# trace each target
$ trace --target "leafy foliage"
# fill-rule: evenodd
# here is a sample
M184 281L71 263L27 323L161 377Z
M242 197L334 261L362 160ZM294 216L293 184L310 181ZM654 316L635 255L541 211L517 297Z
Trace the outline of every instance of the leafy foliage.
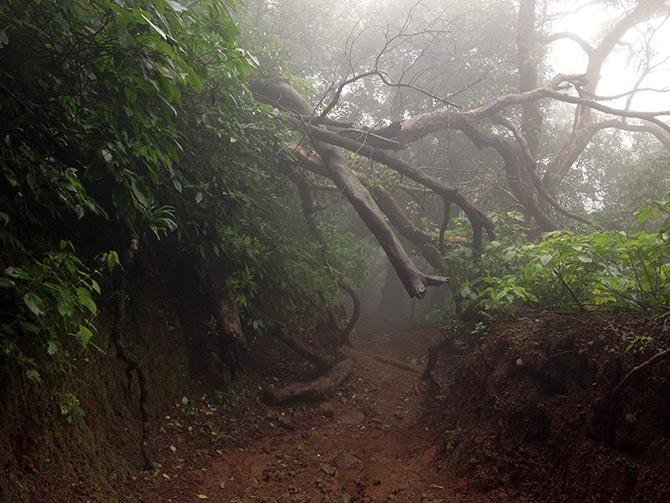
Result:
M37 343L44 346L46 355L66 355L71 342L75 341L77 346L87 347L95 331L94 321L98 308L93 296L102 292L95 277L100 275L100 271L90 271L75 255L71 243L63 242L60 251L46 253L41 259L29 261L20 265L7 267L0 279L4 302L2 330L3 338L2 349L5 355L13 355L25 365L27 376L32 379L40 379L35 360L25 357L18 346L19 339L39 336ZM70 340L63 340L62 335L67 336ZM115 264L111 258L109 264Z
M256 64L255 57L235 44L238 29L229 14L233 0L208 0L186 4L171 0L79 0L68 2L52 0L11 0L0 5L0 107L3 119L0 123L0 201L4 210L0 215L2 330L0 346L8 359L23 366L30 377L37 379L51 356L67 362L73 342L79 349L91 346L100 296L111 294L109 276L131 241L130 226L138 231L140 253L149 254L164 247L195 265L203 281L216 269L235 298L248 325L260 327L254 301L269 292L285 299L287 306L307 310L316 303L314 293L333 281L333 271L323 270L316 245L311 242L293 187L273 170L271 159L280 142L274 113L256 104L244 83ZM68 418L78 411L74 400L66 400ZM345 246L334 242L333 253L344 253ZM336 263L350 263L349 257Z
M490 310L511 314L522 305L546 309L623 309L644 310L658 316L667 316L670 312L670 209L669 200L654 201L642 207L637 214L639 221L647 221L654 216L659 222L659 231L629 233L617 231L583 233L559 231L544 234L538 243L529 242L517 224L519 215L509 214L506 220L498 216L501 238L488 244L481 263L469 265L468 254L461 249L451 250L450 256L460 275L457 295L462 303L475 302Z

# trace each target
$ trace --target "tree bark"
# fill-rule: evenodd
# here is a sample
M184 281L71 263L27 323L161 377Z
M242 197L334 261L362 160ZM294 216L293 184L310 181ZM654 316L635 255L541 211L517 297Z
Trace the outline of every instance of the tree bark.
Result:
M327 373L315 380L307 383L297 383L286 386L277 390L266 390L263 394L263 400L272 405L280 405L292 403L298 401L312 401L321 399L326 397L341 385L350 374L353 368L353 360L346 359L341 361L331 368Z
M422 298L425 294L428 286L437 286L446 282L445 278L427 275L420 272L412 261L369 193L348 167L339 147L315 139L313 143L330 177L342 192L381 245L409 295L413 297ZM258 99L282 108L286 111L304 115L311 113L311 109L304 99L288 86L284 79L256 79L251 83ZM304 129L308 132L321 129L303 123Z
M517 30L517 61L519 72L519 92L530 91L538 87L538 67L537 62L540 56L537 52L536 35L536 0L520 0ZM538 101L532 101L523 105L521 127L528 143L529 149L533 157L536 158L542 131L543 115Z
M324 371L332 367L333 363L330 359L322 356L309 349L288 334L288 330L284 323L279 322L275 322L276 326L272 331L272 334L285 344L288 347L314 365L319 371Z

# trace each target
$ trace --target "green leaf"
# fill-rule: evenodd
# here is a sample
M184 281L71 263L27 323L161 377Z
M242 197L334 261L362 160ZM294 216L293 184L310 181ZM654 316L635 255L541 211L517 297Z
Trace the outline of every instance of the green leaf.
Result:
M121 265L120 262L118 254L116 251L109 251L106 255L106 259L107 267L110 272L113 272L116 267Z
M74 312L74 304L75 300L71 292L68 288L59 288L57 295L57 309L60 315L66 317L72 316Z
M76 291L77 292L77 296L79 303L87 309L93 315L97 314L97 305L93 300L91 296L90 291L83 287L78 287Z
M47 343L47 353L50 357L51 356L55 355L58 351L58 347L57 343L53 340L49 340Z
M137 201L145 208L149 208L152 204L153 198L148 188L140 180L136 178L132 178L131 185L132 192Z
M635 216L639 223L642 223L646 222L652 215L653 213L653 207L650 205L646 205L642 207L635 213Z
M12 288L16 286L16 284L13 280L6 278L1 278L0 276L0 288Z
M45 314L44 309L44 304L42 299L38 295L34 293L28 292L23 296L23 300L25 304L32 313L37 316L41 316Z
M41 381L41 376L37 370L32 369L28 369L25 373L27 378L32 381L37 381L37 382Z
M159 27L150 20L146 15L142 14L141 15L141 16L164 40L167 40L167 36L165 32Z
M86 327L82 325L79 329L76 335L76 339L80 342L82 346L86 347L93 335L92 331Z
M167 0L167 2L175 11L179 12L183 12L187 10L187 8L176 1L172 0Z
M543 255L540 259L541 264L544 266L545 266L551 261L553 257L550 255Z
M9 276L14 278L28 280L32 279L30 274L22 268L18 267L10 267L12 266L6 268L4 272Z

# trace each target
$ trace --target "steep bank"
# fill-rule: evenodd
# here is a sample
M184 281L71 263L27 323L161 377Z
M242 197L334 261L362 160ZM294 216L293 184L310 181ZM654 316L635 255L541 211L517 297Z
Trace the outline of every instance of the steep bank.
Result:
M119 480L139 471L142 466L140 446L142 434L137 377L134 372L127 373L126 365L117 357L110 335L112 306L104 306L92 344L97 346L73 359L74 365L63 382L63 374L45 375L40 382L27 380L22 371L12 366L3 367L0 400L3 419L0 429L0 501L73 501L93 487L98 494L113 498ZM206 320L192 312L186 325L178 315L181 311L179 303L161 287L149 286L134 290L129 312L129 328L126 336L131 353L145 371L150 391L147 407L152 417L160 417L190 385L194 376L193 367L197 357L193 341L199 330L206 330ZM77 410L68 411L67 398L80 401ZM82 494L78 488L83 485L87 488Z
M670 361L666 359L644 370L615 396L610 394L629 370L670 345L669 325L629 315L580 315L571 313L531 316L517 321L496 323L487 339L465 358L447 355L436 373L444 406L440 420L445 429L442 438L442 452L446 468L453 471L474 488L481 491L505 488L510 495L526 495L533 501L668 501L670 497ZM625 350L635 340L642 342L644 346Z

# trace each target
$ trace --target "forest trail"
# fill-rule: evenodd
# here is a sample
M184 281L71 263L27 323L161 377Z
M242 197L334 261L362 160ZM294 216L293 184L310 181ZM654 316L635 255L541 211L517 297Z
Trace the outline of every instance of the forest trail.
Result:
M291 409L270 409L260 404L261 409L244 409L238 420L232 419L240 445L219 449L213 454L204 449L190 450L188 454L180 454L185 448L177 447L178 463L166 459L163 478L156 476L139 493L140 501L295 502L443 502L476 501L457 494L452 480L434 464L439 432L429 421L422 394L418 392L418 375L365 356L359 356L352 377L328 401ZM439 336L435 330L411 329L396 332L363 327L353 343L357 351L375 354L407 362L424 357L426 348ZM169 436L160 441L166 445L170 440Z

